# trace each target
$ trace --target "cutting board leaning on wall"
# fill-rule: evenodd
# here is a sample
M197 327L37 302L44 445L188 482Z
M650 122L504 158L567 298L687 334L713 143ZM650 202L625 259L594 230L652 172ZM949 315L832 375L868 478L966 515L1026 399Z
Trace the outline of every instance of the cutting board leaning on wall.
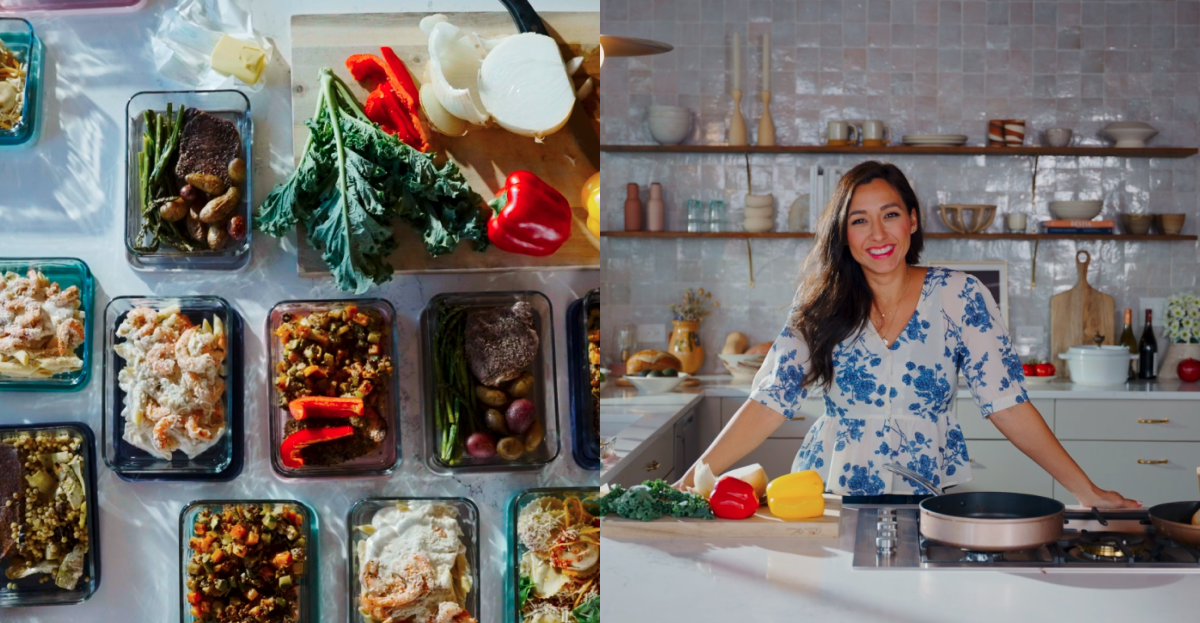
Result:
M1096 344L1095 336L1103 336L1102 344L1110 345L1115 344L1115 303L1112 297L1093 288L1086 280L1091 255L1084 249L1076 253L1078 280L1075 286L1067 291L1051 296L1051 361L1057 368L1057 377L1068 378L1068 363L1058 358L1059 353L1065 353L1071 346Z

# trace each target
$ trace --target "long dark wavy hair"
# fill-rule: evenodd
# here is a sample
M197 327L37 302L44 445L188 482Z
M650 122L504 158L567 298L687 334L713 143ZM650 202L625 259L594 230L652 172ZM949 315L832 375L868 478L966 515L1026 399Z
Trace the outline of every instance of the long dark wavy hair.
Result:
M854 167L840 179L819 220L814 247L803 264L798 280L800 284L789 322L791 329L803 338L809 349L810 357L809 368L802 383L803 387L810 388L819 385L828 391L834 380L834 350L839 343L863 330L868 320L874 297L861 266L852 256L847 242L848 214L852 197L858 187L879 179L886 181L901 197L906 208L916 219L917 229L912 235L905 260L908 265L916 265L923 250L923 230L918 199L904 174L894 164L866 161Z

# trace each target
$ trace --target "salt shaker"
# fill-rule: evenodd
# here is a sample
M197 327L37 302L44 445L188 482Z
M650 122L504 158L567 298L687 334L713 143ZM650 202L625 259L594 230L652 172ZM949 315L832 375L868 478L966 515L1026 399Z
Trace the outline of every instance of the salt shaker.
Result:
M643 227L642 205L640 200L638 183L629 183L627 186L627 197L624 204L624 225L625 231L641 231Z
M647 231L656 232L664 231L665 223L665 208L662 196L662 188L660 183L653 183L651 186L651 193L649 201L647 205Z

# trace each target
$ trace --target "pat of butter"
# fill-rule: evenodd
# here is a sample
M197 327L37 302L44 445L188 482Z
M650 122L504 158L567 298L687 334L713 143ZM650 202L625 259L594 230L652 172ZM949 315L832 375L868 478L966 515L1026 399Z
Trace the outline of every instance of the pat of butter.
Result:
M256 45L236 39L227 35L223 35L213 50L211 57L211 64L214 70L224 74L235 76L247 84L255 84L260 78L265 65L265 51Z

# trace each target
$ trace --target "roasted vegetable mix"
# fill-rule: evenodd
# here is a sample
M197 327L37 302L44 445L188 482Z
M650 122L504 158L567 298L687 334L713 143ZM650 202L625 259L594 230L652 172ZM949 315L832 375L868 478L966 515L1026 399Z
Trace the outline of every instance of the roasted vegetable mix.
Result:
M522 623L598 623L600 592L600 529L593 496L565 495L545 495L532 500L521 509L517 519L518 555L518 620Z
M600 402L600 394L601 386L605 380L605 376L602 370L600 350L600 309L598 305L588 311L586 328L588 351L588 359L592 400L592 425L595 436L599 440Z
M299 589L305 578L308 547L306 519L300 511L289 504L262 504L226 504L220 510L206 509L196 514L188 544L191 556L187 564L186 598L192 617L198 620L237 623L295 623L300 619Z
M6 562L5 575L9 581L41 575L37 582L53 582L61 589L74 590L84 571L89 542L87 519L90 504L86 497L85 469L79 437L65 433L54 434L38 433L33 435L21 434L5 439L0 444L0 516L4 521L0 538L0 562ZM9 582L8 589L19 589L18 584Z
M282 359L277 363L275 385L279 395L277 407L289 409L281 454L284 464L290 468L336 465L369 454L378 448L388 434L387 422L379 413L386 408L388 381L393 372L393 362L389 354L390 330L384 317L377 311L352 304L304 315L285 312L275 334L282 348Z

